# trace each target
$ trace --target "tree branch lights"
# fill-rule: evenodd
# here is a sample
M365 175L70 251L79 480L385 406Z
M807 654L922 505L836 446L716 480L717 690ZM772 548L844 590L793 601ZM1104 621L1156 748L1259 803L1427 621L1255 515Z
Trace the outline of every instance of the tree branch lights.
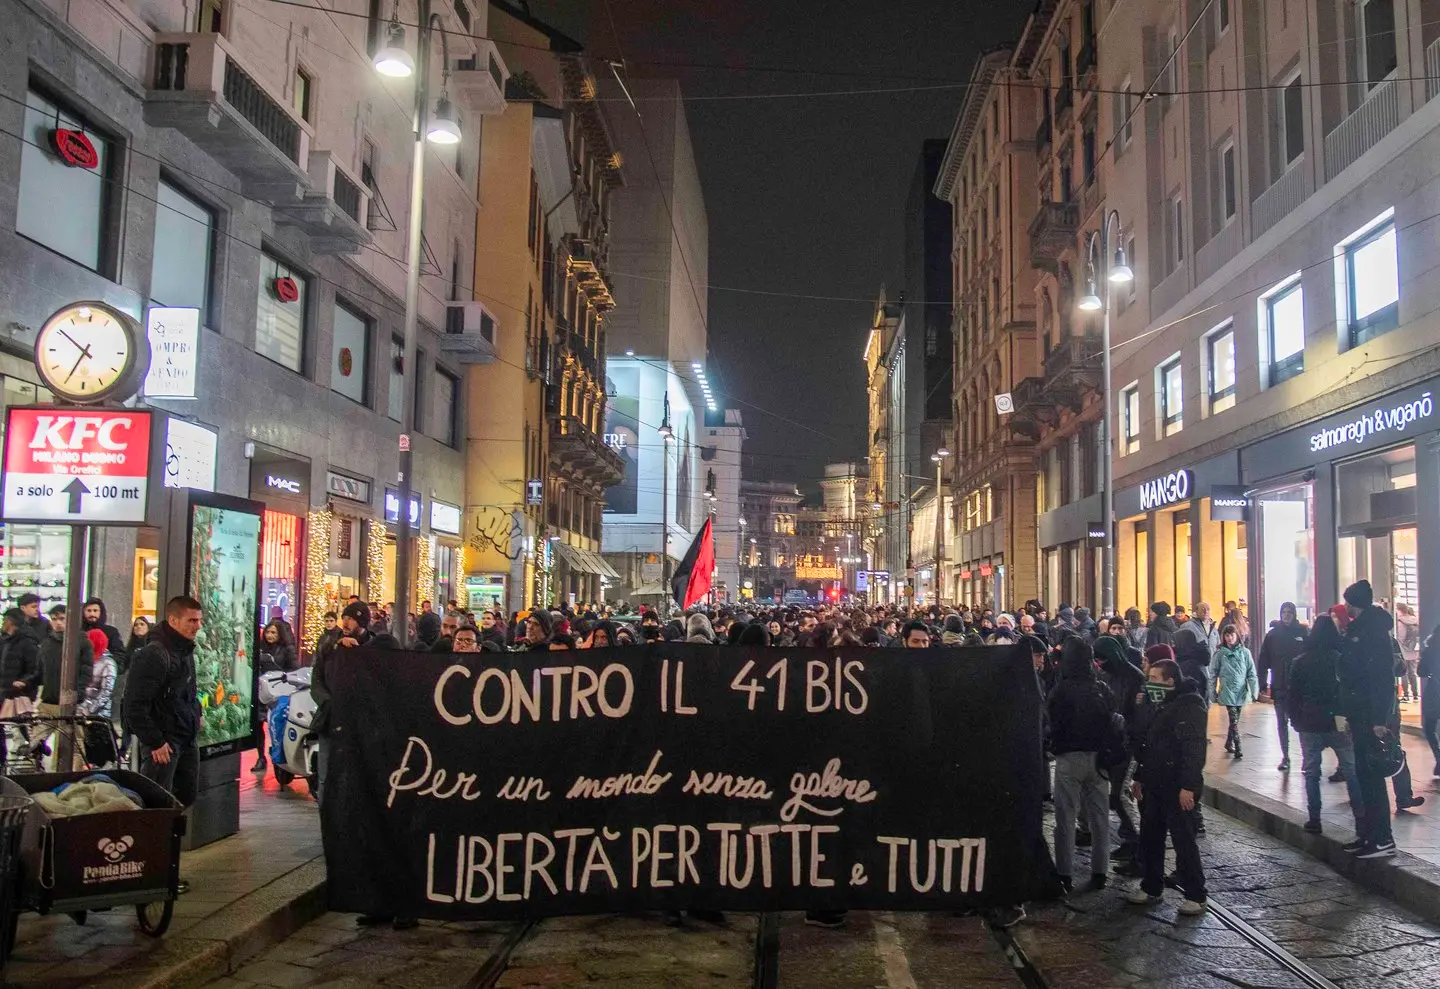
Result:
M430 598L434 594L436 570L434 563L435 547L433 536L417 538L416 579L417 600L424 600Z
M452 594L462 609L469 609L466 557L466 547L462 546L456 549L454 553L455 565L455 583Z
M304 609L301 634L303 648L308 651L313 650L324 628L323 616L329 603L325 587L325 574L329 561L334 523L334 513L327 508L309 511L307 519L308 542L306 560L304 594Z
M388 533L384 523L377 520L368 520L368 537L366 541L366 580L368 599L372 602L381 602L383 597L385 562L384 549Z

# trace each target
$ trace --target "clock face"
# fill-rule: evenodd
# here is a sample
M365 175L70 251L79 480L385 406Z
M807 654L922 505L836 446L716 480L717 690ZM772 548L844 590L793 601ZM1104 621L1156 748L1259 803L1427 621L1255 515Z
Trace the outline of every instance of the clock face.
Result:
M49 319L37 337L36 350L37 369L48 387L58 396L70 401L93 402L102 400L132 379L137 360L137 336L128 317L103 305L92 303L80 303L64 308Z

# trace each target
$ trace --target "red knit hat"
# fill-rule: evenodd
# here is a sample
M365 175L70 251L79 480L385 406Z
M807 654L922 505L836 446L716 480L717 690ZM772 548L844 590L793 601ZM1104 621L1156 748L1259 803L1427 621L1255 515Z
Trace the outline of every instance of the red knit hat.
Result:
M98 657L108 650L109 643L106 633L99 629L89 629L86 634L94 650L95 656Z
M1145 651L1145 658L1148 663L1153 664L1163 660L1175 661L1176 657L1175 652L1172 646L1168 644L1161 643L1148 647Z

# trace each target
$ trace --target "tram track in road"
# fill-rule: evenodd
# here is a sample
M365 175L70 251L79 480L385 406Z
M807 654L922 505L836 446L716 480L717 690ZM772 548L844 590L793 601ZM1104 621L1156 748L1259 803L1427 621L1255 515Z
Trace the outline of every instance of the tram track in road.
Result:
M463 989L492 989L509 967L511 956L524 940L533 933L542 921L528 920L519 922L510 927L503 936L501 941L482 965L463 985Z

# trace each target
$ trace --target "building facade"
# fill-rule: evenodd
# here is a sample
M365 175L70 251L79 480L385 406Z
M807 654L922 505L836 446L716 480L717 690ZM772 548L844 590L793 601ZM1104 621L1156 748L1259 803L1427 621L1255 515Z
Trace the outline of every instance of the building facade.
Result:
M285 616L310 641L322 614L355 593L382 603L393 598L397 579L411 581L414 601L460 598L465 568L458 515L465 498L462 441L466 364L494 359L494 347L467 323L477 216L476 173L484 116L503 112L507 68L486 35L486 10L457 1L436 6L452 35L450 89L463 136L457 144L425 151L427 261L420 280L419 339L413 368L403 361L405 247L414 85L378 76L369 59L385 32L384 16L342 17L320 8L78 2L57 8L27 0L6 0L2 113L10 136L0 150L0 257L7 272L1 345L6 402L45 400L29 358L37 330L52 312L75 300L104 300L145 325L154 306L193 310L199 321L196 399L151 401L213 436L213 469L194 483L266 504L261 603ZM87 589L104 597L116 624L157 609L158 530L109 528L95 532ZM6 590L18 595L30 580L57 590L67 563L68 528L4 526ZM398 520L397 453L406 375L414 375L414 502L407 508L418 529L412 574L396 574L393 523ZM81 163L57 153L56 131L83 134L96 153ZM431 87L438 93L442 68L436 59Z
M1415 612L1423 629L1440 611L1440 468L1433 401L1440 362L1437 286L1428 274L1437 243L1431 225L1440 191L1440 5L1428 0L1376 0L1346 5L1297 2L1218 4L1181 45L1162 47L1201 12L1195 3L1178 12L1157 2L1100 21L1102 89L1159 75L1162 91L1209 91L1205 98L1159 96L1138 108L1100 167L1112 203L1139 237L1135 303L1114 311L1119 602L1237 602L1261 630L1288 600L1307 618L1335 603L1350 581L1369 579L1381 604Z
M1036 442L1042 421L1036 415L1052 408L1039 387L1042 356L1036 329L1036 282L1027 233L1038 199L1032 122L1039 97L1013 62L1015 51L1006 48L988 53L978 61L934 184L934 193L953 204L954 434L952 468L956 535L945 576L947 599L973 607L1015 607L1040 594L1036 526L1037 504ZM1016 411L1003 416L996 399L1008 394Z
M884 592L876 601L890 604L904 598L909 582L909 551L910 491L906 468L910 442L905 430L906 363L906 321L903 305L888 301L883 289L877 302L862 358L866 366L869 445L870 515L866 529L866 543L875 571L888 575Z
M680 89L673 79L628 79L624 90L612 79L599 81L599 92L608 107L624 107L609 117L619 156L637 165L627 170L627 184L614 194L609 256L614 269L626 273L614 290L620 306L607 322L606 437L624 460L622 479L607 492L602 528L602 549L616 572L615 596L655 603L665 595L650 558L668 555L671 568L683 556L708 514L703 458L704 413L717 414L719 397L707 378L708 220ZM630 111L628 97L633 97L643 114ZM671 435L662 439L662 425Z
M742 583L749 580L754 600L782 602L786 592L797 588L796 557L800 550L799 520L802 497L793 482L741 480L741 497L747 532L748 545L742 557Z
M701 460L706 470L715 550L715 600L730 603L740 599L743 586L742 557L748 546L749 519L745 516L741 497L743 450L747 438L741 409L721 408L715 412L706 411Z

